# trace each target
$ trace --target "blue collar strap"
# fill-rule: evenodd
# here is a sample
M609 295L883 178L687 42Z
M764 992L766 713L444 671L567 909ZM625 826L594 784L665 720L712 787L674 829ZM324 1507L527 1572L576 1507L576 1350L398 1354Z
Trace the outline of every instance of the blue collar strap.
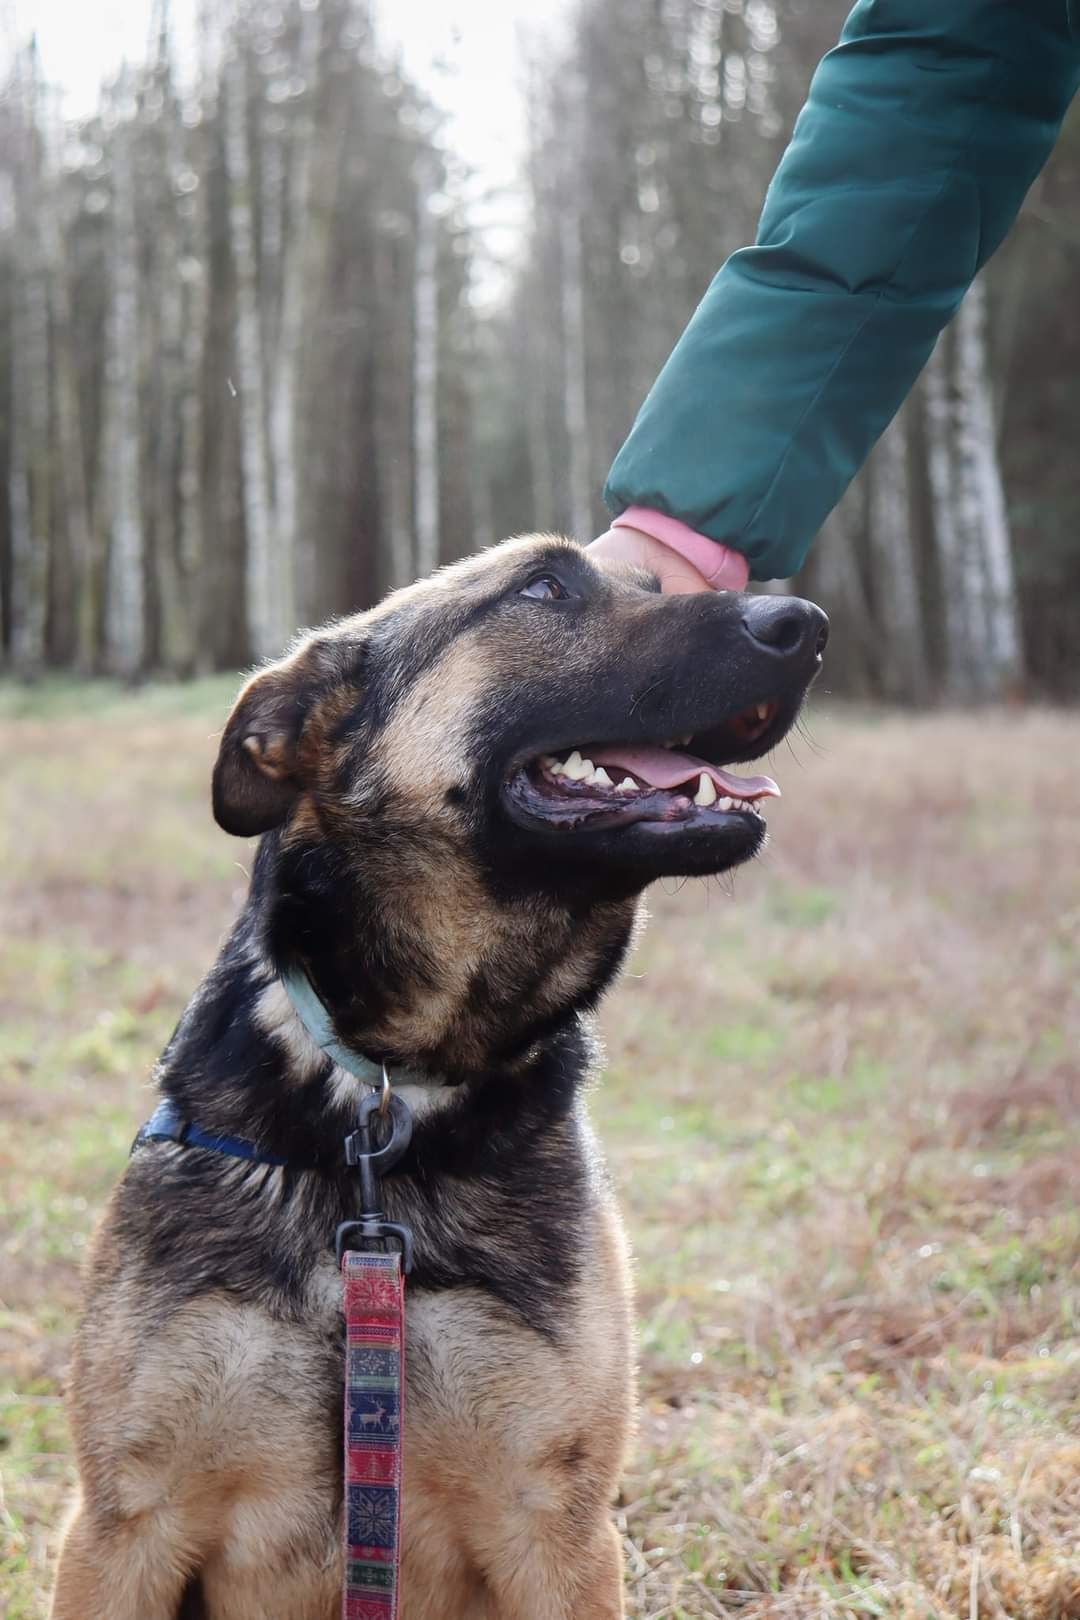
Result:
M333 1063L367 1084L376 1087L381 1084L382 1068L372 1060L344 1045L337 1037L330 1014L314 990L307 976L300 969L290 968L281 973L281 982L297 1015L309 1036Z
M338 1039L329 1013L304 974L294 968L281 973L281 981L296 1013L309 1036L332 1062L368 1085L378 1087L382 1078L382 1066L346 1046ZM285 1158L265 1152L246 1139L212 1132L183 1117L171 1101L163 1100L135 1138L131 1152L151 1141L169 1141L263 1164L283 1166L291 1162ZM398 1083L422 1083L423 1077L404 1071L394 1071Z
M283 1166L290 1162L283 1157L264 1152L246 1139L207 1131L194 1122L185 1119L171 1101L163 1100L150 1118L140 1129L132 1146L132 1152L147 1143L158 1141L172 1141L180 1145L202 1148L229 1156L269 1165Z

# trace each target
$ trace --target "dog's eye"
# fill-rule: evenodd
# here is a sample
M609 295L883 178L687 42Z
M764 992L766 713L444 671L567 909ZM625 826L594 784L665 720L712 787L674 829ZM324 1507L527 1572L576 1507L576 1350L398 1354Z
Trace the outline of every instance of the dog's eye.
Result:
M535 600L550 601L566 599L569 594L559 580L550 575L543 575L531 580L520 590L519 595Z

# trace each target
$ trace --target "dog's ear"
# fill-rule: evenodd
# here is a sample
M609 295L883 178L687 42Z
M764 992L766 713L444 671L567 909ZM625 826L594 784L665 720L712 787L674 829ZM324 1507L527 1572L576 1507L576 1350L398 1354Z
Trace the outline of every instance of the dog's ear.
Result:
M225 728L213 774L212 799L214 817L226 832L243 837L260 834L282 824L303 786L299 742L306 721L318 698L326 693L340 667L334 643L316 638L303 642L292 654L254 675L240 693Z

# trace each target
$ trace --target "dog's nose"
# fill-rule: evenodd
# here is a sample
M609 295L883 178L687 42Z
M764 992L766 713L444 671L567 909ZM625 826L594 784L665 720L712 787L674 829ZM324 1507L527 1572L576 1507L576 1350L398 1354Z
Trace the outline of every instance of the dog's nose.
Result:
M789 657L812 650L814 656L820 657L828 641L829 627L825 613L813 603L796 597L760 595L749 598L741 623L752 639L776 654Z

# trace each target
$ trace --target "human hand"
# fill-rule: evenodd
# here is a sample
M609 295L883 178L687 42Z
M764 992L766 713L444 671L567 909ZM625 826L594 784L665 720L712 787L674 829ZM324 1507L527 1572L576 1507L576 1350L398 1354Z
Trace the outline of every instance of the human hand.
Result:
M585 548L590 555L627 562L657 575L664 594L681 594L721 589L740 590L745 588L748 577L748 564L741 554L721 545L708 542L708 575L671 547L637 529L622 525L607 531Z

